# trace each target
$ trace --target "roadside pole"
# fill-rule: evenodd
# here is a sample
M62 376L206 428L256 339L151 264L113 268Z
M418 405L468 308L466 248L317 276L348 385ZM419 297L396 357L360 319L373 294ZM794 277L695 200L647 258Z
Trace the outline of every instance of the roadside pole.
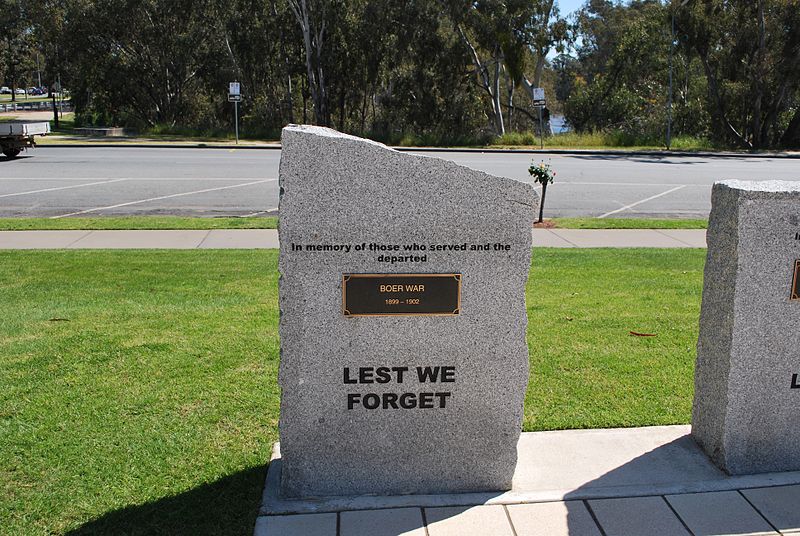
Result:
M539 118L540 138L540 149L543 149L543 131L542 106L537 106Z
M241 92L240 83L236 81L229 83L228 101L234 103L235 129L235 136L236 144L240 143L239 142L238 110L238 105L241 100Z
M533 88L533 104L537 107L538 111L539 120L540 142L540 149L543 149L543 109L546 102L544 88Z
M54 128L57 129L59 128L59 115L56 100L56 92L60 91L60 83L56 82L50 87L50 94L52 102L52 108L54 116Z
M59 94L59 117L63 117L63 90L60 77L60 73L58 73L57 78L57 83Z

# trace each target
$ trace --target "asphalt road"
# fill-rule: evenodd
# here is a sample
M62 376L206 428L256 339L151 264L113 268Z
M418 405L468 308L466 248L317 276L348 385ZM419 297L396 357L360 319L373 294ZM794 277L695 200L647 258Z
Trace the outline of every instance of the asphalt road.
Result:
M92 147L39 147L14 160L0 159L0 217L21 216L53 217L107 215L150 215L243 216L276 214L278 203L278 174L280 150L170 148ZM443 158L490 173L529 182L528 168L532 159L548 161L557 172L556 181L547 191L546 217L707 217L710 207L710 192L713 181L725 179L763 180L776 179L800 181L800 160L779 158L594 155L561 155L505 153L448 152L420 153Z

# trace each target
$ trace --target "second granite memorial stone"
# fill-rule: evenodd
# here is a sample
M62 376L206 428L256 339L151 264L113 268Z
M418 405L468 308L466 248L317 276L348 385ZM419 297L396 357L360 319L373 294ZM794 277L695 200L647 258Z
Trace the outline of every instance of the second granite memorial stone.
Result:
M724 181L713 186L696 370L692 434L716 464L731 474L800 470L800 329L800 183L773 181L760 182Z
M280 172L280 309L281 362L279 382L282 389L280 427L282 465L281 490L283 497L460 492L510 489L528 377L525 289L530 265L531 227L538 199L530 184L492 176L439 159L397 152L382 145L319 127L291 126L283 130Z

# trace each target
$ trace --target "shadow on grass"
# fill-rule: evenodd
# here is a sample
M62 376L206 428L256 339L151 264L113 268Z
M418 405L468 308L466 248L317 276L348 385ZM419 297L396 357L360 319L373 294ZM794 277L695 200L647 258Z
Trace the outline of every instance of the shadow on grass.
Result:
M127 507L110 512L66 534L69 536L104 535L252 535L260 503L267 466L256 466L174 496L167 497L145 504Z

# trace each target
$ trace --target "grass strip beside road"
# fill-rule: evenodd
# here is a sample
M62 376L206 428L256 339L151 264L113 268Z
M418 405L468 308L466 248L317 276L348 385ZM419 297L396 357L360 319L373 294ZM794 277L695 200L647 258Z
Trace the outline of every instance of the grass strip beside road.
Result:
M99 217L75 217L55 219L45 218L0 218L0 231L21 230L138 230L146 229L179 230L232 229L277 229L278 217L225 217L211 218L168 216L101 216ZM646 219L622 218L555 218L545 222L552 222L554 228L575 229L706 229L707 219Z
M277 382L279 355L277 250L101 251L0 251L0 477L0 534L251 534L271 446L278 436L279 390ZM689 423L704 251L663 249L535 249L527 292L531 380L526 399L524 429L531 430ZM652 337L631 337L630 331L656 334Z
M649 137L635 136L618 131L602 132L587 132L581 133L573 131L544 137L543 141L544 149L581 149L627 151L663 151L667 154L674 152L680 154L681 151L714 151L725 150L707 139L690 136L675 136L671 142L671 151L668 151L661 140ZM540 149L540 138L535 132L527 132L509 132L493 140L489 146L499 148Z
M106 216L99 217L75 217L54 219L46 218L0 218L0 231L21 230L196 230L219 229L276 229L278 220L276 217L230 217L210 218L167 216L124 216L120 217Z
M707 229L708 219L659 219L637 218L555 218L551 221L554 223L554 228L573 229Z

